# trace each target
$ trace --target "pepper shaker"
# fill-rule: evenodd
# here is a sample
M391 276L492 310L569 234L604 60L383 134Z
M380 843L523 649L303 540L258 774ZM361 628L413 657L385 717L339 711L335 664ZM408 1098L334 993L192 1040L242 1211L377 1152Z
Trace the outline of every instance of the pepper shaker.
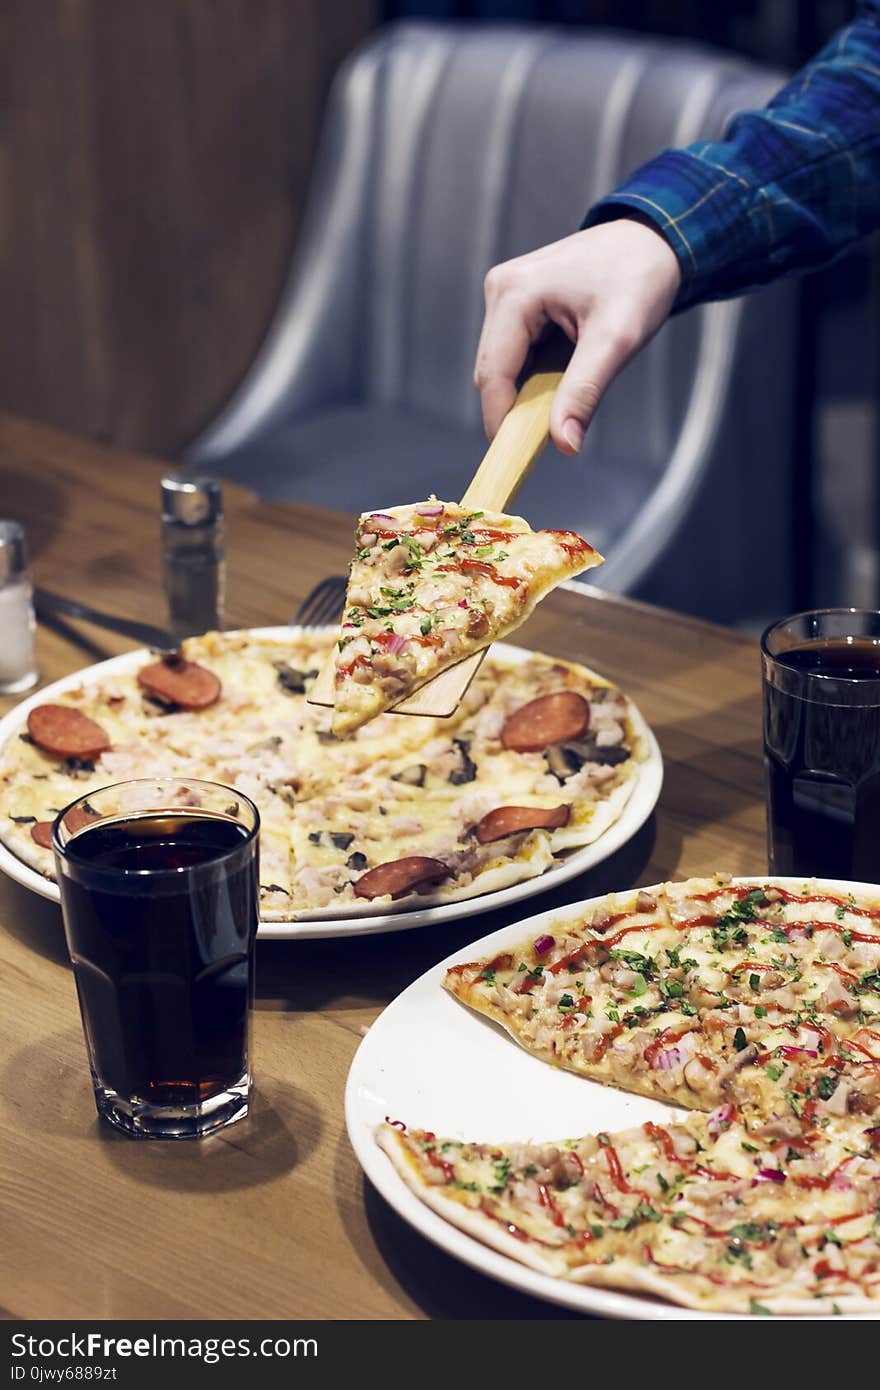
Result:
M35 628L32 587L28 566L24 531L20 524L11 520L0 520L0 693L16 693L29 689L38 679L34 646Z
M169 609L169 625L176 636L183 637L222 628L225 590L223 507L220 483L216 479L172 474L162 479L162 544L164 585Z

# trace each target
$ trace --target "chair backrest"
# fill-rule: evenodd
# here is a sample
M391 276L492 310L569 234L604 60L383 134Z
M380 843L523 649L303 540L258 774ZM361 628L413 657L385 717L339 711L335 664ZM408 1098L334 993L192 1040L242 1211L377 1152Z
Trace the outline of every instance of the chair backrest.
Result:
M636 35L512 26L404 23L383 30L349 58L336 77L329 103L306 217L286 290L264 346L228 407L188 453L189 460L203 465L260 441L303 412L357 401L412 410L477 431L480 407L471 376L483 308L482 279L490 266L572 232L593 201L663 147L721 135L735 112L765 104L784 75L700 46ZM588 435L586 452L638 460L642 500L602 572L607 587L631 592L664 552L705 473L726 398L739 336L740 305L711 304L671 320L611 387Z
M329 103L307 215L292 273L267 341L233 402L196 450L203 455L234 450L256 428L262 435L302 408L355 399L410 406L464 424L477 423L480 410L470 377L482 314L482 279L489 266L571 232L594 200L661 147L719 135L734 112L764 103L780 83L780 74L695 46L634 35L510 26L408 23L390 26L353 55L338 73ZM601 448L605 435L620 449L649 450L646 465L662 471L681 428L700 347L701 311L674 321L628 369L596 419L592 447Z

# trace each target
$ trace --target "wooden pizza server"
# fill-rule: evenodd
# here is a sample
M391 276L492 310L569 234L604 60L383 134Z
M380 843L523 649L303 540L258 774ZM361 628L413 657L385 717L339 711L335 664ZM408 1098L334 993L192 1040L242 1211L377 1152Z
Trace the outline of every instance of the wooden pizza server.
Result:
M499 428L461 501L463 507L505 512L548 442L551 402L571 353L571 345L559 330L535 346L515 401ZM448 718L454 713L486 654L487 647L442 672L393 708L394 713ZM335 703L335 663L331 653L306 697L308 703L330 707Z

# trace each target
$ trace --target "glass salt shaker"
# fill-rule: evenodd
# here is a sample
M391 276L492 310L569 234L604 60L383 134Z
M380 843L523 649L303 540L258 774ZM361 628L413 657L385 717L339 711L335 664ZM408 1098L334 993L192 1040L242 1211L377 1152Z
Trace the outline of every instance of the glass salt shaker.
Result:
M170 628L180 638L222 628L225 592L223 507L220 483L216 479L172 474L162 479L162 540L164 585L168 604Z
M38 680L35 652L35 622L32 587L28 566L24 531L20 524L11 520L0 520L0 694L19 693L32 687Z

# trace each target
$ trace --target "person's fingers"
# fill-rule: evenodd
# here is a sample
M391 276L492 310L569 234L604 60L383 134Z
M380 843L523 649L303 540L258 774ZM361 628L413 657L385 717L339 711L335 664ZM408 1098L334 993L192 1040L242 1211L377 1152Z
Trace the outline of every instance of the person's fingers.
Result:
M474 381L480 393L484 425L487 437L493 438L516 396L516 384L532 342L538 331L529 321L526 303L511 294L494 292L487 276L487 308L477 352Z
M637 349L638 344L631 335L611 330L590 318L580 325L576 346L553 400L550 419L550 434L555 445L563 454L574 455L580 451L587 430L597 407L608 386Z

